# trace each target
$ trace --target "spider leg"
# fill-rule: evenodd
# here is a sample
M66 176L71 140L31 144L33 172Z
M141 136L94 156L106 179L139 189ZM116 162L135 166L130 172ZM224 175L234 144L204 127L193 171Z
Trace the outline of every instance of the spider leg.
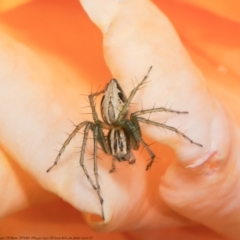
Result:
M104 93L106 91L104 90L98 92L90 94L88 97L89 99L90 105L92 112L92 114L94 121L96 129L97 128L98 135L97 133L96 137L97 135L97 140L101 146L103 150L106 154L111 154L109 147L105 138L103 132L101 128L109 129L107 128L109 128L108 124L105 123L99 120L98 117L95 106L94 101L94 97L98 97L97 96ZM98 125L99 127L96 127Z
M133 153L131 151L130 155L131 153L131 158L128 159L128 163L131 165L135 163L136 161L136 159Z
M106 154L111 155L111 153L106 137L105 137L103 132L102 129L103 127L104 129L104 123L101 122L99 125L98 130L98 142L100 145L102 149Z
M102 219L105 220L104 210L103 207L103 203L104 201L101 195L99 181L98 169L97 156L97 145L98 141L99 127L95 125L94 130L94 172L96 184L96 190L99 197L100 202L101 206Z
M177 113L178 114L188 114L188 112L186 111L178 111L162 107L158 107L160 108L154 108L150 109L142 110L132 113L130 118L131 120L132 116L136 116L134 117L148 113L161 112Z
M114 158L112 160L112 167L109 172L110 173L112 173L116 171L116 164L117 160L118 159ZM132 154L134 153L129 153L131 154L131 158L127 159L128 163L131 165L135 163L136 161L136 159L134 155Z
M62 154L67 146L71 141L74 136L78 133L80 129L89 123L90 122L87 121L83 122L77 125L74 130L65 141L56 158L54 163L53 164L46 172L49 172L53 167L57 165L58 161L59 161Z
M186 139L191 143L201 147L203 147L203 145L196 142L195 142L183 133L181 132L176 128L165 124L152 121L141 117L137 117L137 120L144 123L160 127L167 129L176 133L180 135Z
M117 161L114 157L112 160L112 167L109 171L109 173L112 173L116 171L116 161Z
M82 149L80 157L80 165L82 168L88 180L93 188L96 192L100 201L101 207L101 209L102 219L105 220L104 212L103 207L103 203L104 201L101 195L99 181L98 169L97 160L97 149L98 131L98 126L97 126L90 122L88 122L85 128L84 132L84 136L82 145ZM91 130L93 131L94 141L94 172L95 180L96 184L95 185L87 170L84 164L84 160L85 150L88 138L89 130Z
M141 137L141 134L140 125L136 117L131 115L130 121L131 121L133 125L134 123L134 129L135 127L134 131L135 131L137 135ZM133 134L131 138L130 137L131 141L131 144L134 150L138 150L140 146L140 143L136 137L135 138Z
M97 122L99 122L98 116L96 111L94 101L94 97L98 96L99 95L104 93L104 90L100 91L95 93L93 93L88 96L90 104L91 109L92 111L93 119L96 125Z
M150 170L149 169L153 163L155 158L155 154L153 153L149 147L144 141L139 133L140 131L137 130L134 124L130 121L126 121L126 125L125 125L127 129L131 132L132 136L135 140L136 142L140 142L144 147L147 151L150 156L150 161L147 165L146 170Z
M147 79L149 75L152 68L152 66L151 66L148 71L147 73L142 80L131 92L126 102L118 116L117 121L117 122L122 121L128 110L130 104L132 100L136 93L145 82Z

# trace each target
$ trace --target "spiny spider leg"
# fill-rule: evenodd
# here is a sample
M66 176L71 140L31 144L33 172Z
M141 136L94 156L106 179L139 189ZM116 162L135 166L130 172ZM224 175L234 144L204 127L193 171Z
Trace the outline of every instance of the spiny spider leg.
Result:
M63 145L58 154L54 163L46 172L52 171L51 170L52 168L57 165L57 164L60 159L60 158L66 147L70 142L72 139L78 132L82 127L91 122L87 121L85 121L77 125L73 132L72 132L63 144ZM105 92L104 91L103 89L102 91L90 94L88 97L89 98L90 106L91 108L94 121L96 123L100 122L98 118L97 113L95 107L93 98ZM104 141L105 149L107 148L107 147Z
M131 132L133 137L134 137L136 141L141 142L141 143L146 149L149 154L151 159L149 163L147 165L146 170L150 170L149 169L153 163L155 158L155 155L144 141L138 133L138 131L135 126L131 121L126 121L126 125L127 129Z
M103 151L107 154L111 154L109 147L106 140L105 141L105 137L101 128L108 128L108 125L105 123L99 120L98 117L95 106L94 101L94 97L98 97L97 96L104 93L106 91L104 90L94 93L92 93L88 96L90 104L91 110L92 110L92 114L94 121L94 123L101 127L96 128L98 129L97 139L99 143L103 149Z
M84 136L83 138L82 149L80 157L80 165L82 168L88 180L92 186L95 191L96 191L100 201L101 207L101 211L103 220L105 220L104 212L103 207L103 203L104 201L101 195L100 189L98 172L97 157L97 147L98 131L97 126L90 122L88 122L84 130ZM88 138L89 130L91 130L93 131L94 143L94 173L96 184L94 184L92 179L88 173L88 172L84 164L84 158L86 146Z
M136 117L138 121L151 125L152 125L164 128L174 132L180 135L186 139L191 143L197 145L201 147L203 147L203 145L193 141L193 140L188 137L183 133L178 130L178 129L171 126L169 126L165 124L156 122L140 117Z
M144 84L148 77L152 68L152 66L151 66L148 71L147 73L142 80L131 92L127 100L118 116L117 121L118 122L122 121L126 114L128 110L129 106L131 102L131 101L135 95L136 93L143 84Z
M98 170L97 155L97 151L98 137L99 129L98 131L98 126L95 126L94 129L94 172L96 184L97 188L98 188L97 191L99 190L98 196L99 194L101 198L100 199L101 206L102 210L102 216L104 220L105 218L104 219L103 203L103 199L100 194L100 188L99 179Z
M46 172L49 172L53 167L57 165L58 161L59 161L61 156L65 149L72 139L80 130L80 129L89 123L88 121L85 121L77 125L73 132L72 132L63 144L63 145L58 154L56 158L54 163L53 164Z
M113 158L112 161L112 166L110 170L109 169L109 173L112 173L116 171L116 163L117 159Z
M143 110L140 110L131 114L131 116L137 116L142 115L147 113L162 112L176 113L179 114L188 114L188 112L186 111L178 111L162 107L158 107L160 108L155 108Z
M99 120L98 117L95 107L94 101L94 97L95 97L105 92L104 91L104 90L99 92L93 93L88 96L93 117L94 123L89 121L85 121L77 125L74 130L69 136L63 144L63 145L58 154L54 163L47 171L48 172L55 166L56 166L62 154L67 146L71 141L75 135L79 132L81 128L85 126L81 152L80 157L80 165L82 168L88 180L95 191L96 191L100 201L101 207L101 212L103 220L105 220L104 212L103 207L103 201L104 201L101 195L100 188L98 172L97 157L97 143L99 142L103 150L106 154L111 154L109 147L105 139L105 137L103 133L102 128L106 127L107 129L108 125L107 124ZM85 152L86 147L88 138L89 131L90 129L93 133L94 141L94 172L95 180L96 184L94 184L93 180L88 173L88 172L84 164L84 160Z
M136 161L136 160L135 156L131 153L131 156L134 157L127 160L130 165L134 164Z
M94 123L100 122L99 121L98 117L95 107L94 100L93 98L99 95L104 93L105 91L103 90L95 93L92 93L88 96L90 104L90 105L92 112Z

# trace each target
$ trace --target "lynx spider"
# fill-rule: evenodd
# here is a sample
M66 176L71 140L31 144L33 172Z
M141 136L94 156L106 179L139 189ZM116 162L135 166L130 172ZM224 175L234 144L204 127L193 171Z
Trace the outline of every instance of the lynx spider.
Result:
M138 150L141 143L150 156L150 160L146 167L146 171L150 168L154 161L155 155L142 138L139 123L140 122L170 130L175 132L185 138L191 143L202 147L202 145L192 140L176 128L165 124L149 120L140 116L148 113L165 112L181 114L187 114L187 111L177 111L163 107L141 110L130 114L130 118L127 118L128 109L131 102L136 93L146 81L152 68L152 65L142 80L131 92L127 99L117 80L112 78L108 84L107 84L104 90L88 95L90 105L92 112L93 122L89 121L84 121L77 125L73 131L65 141L56 158L54 164L46 171L48 172L55 166L56 166L62 154L67 146L76 134L84 127L84 132L83 136L82 149L80 155L80 164L88 180L93 188L96 192L99 198L101 206L101 215L103 220L105 220L105 216L103 206L104 201L101 194L99 180L97 158L97 144L99 144L104 152L105 153L113 156L112 167L109 172L112 173L116 170L116 161L122 162L127 160L129 164L134 164L136 160L131 150ZM94 174L95 182L90 176L87 169L84 164L84 157L89 133L90 129L93 133L93 139L94 147L93 145ZM94 98L101 94L103 94L101 102L101 114L103 121L99 120L95 107ZM104 135L103 129L109 130L108 131L107 135Z

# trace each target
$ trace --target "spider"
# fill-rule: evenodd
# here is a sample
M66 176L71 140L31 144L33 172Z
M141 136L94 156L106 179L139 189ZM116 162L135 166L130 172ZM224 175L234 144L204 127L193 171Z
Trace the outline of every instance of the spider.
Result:
M97 145L99 144L104 153L113 156L112 166L109 172L112 173L116 170L116 161L121 162L126 161L130 164L135 164L136 159L131 150L138 150L141 143L151 157L146 167L148 171L155 159L155 155L142 138L139 122L145 123L173 131L185 138L191 143L202 147L202 145L192 140L176 128L165 124L156 122L142 117L140 116L148 113L165 112L181 114L187 114L187 111L177 111L163 107L141 110L130 114L130 117L127 117L128 113L128 109L131 102L136 93L146 81L152 68L152 65L142 80L131 92L127 99L117 80L112 78L104 90L88 95L90 105L92 112L93 122L89 121L84 121L77 125L73 131L65 141L56 158L54 164L46 171L48 172L57 164L66 147L77 133L84 127L82 146L82 149L80 155L80 164L88 180L93 188L96 192L99 198L101 206L101 215L103 220L105 220L103 205L104 201L100 191L97 158ZM93 150L94 172L95 184L84 163L84 158L89 132L89 131L93 131ZM101 102L101 113L103 121L99 120L96 110L94 100L99 94L103 94ZM107 129L108 133L104 134L103 129Z

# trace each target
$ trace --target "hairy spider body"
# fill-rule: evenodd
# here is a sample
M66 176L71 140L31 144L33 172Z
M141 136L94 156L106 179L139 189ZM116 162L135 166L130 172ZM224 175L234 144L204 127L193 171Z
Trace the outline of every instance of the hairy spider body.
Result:
M93 93L88 96L92 112L93 122L89 121L85 121L77 125L74 130L69 136L64 143L58 154L54 163L47 171L48 172L57 164L66 147L77 133L84 127L82 149L80 155L80 164L88 180L98 195L100 202L102 219L105 220L105 217L103 207L103 199L101 195L99 181L97 158L97 144L99 144L105 153L113 156L112 167L110 173L114 172L116 169L116 161L122 162L127 160L129 164L133 164L136 160L132 150L138 150L141 143L150 155L150 160L146 167L146 171L150 168L154 161L155 155L141 137L141 133L139 123L140 122L164 128L177 133L195 145L202 146L202 145L193 141L183 133L179 131L175 128L162 123L155 122L139 116L149 113L160 112L165 112L181 114L186 114L189 112L183 111L177 111L163 107L137 111L138 112L131 113L129 119L127 119L128 108L135 94L146 81L152 68L151 66L142 80L131 92L127 99L125 95L116 79L110 80L105 89L97 93ZM84 161L85 152L90 129L93 133L93 148L94 174L95 182L90 176L85 166ZM101 94L103 94L101 102L101 113L103 121L99 120L95 107L94 98ZM105 136L102 129L107 129L108 131L107 136Z

